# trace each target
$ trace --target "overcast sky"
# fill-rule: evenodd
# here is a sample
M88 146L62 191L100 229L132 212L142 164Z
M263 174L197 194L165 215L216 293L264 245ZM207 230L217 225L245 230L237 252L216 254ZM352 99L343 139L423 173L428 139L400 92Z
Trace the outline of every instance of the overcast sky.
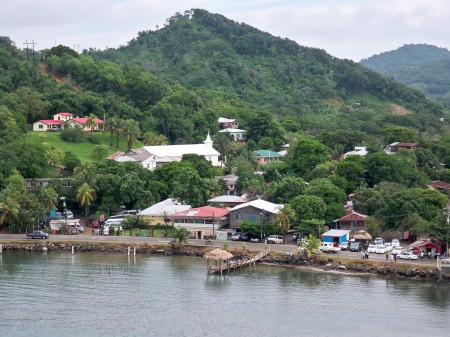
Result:
M90 47L100 49L125 45L141 31L155 29L156 25L163 26L166 19L178 12L198 8L221 14L233 20L246 23L276 36L287 37L304 46L322 48L335 57L352 59L356 61L412 43L426 43L450 49L450 0L246 0L0 0L0 35L10 37L19 48L25 48L25 41L36 43L35 49L39 50L61 44L79 51Z

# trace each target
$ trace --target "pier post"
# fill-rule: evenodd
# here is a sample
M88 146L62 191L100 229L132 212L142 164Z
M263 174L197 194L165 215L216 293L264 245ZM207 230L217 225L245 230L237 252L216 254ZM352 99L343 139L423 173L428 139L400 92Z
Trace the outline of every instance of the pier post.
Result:
M72 255L74 255L74 246L72 246Z
M4 244L0 244L0 255L2 253L3 245Z
M128 247L128 256L130 256L130 249L131 249L129 245Z
M134 256L136 256L136 247L134 247L134 251L133 252Z

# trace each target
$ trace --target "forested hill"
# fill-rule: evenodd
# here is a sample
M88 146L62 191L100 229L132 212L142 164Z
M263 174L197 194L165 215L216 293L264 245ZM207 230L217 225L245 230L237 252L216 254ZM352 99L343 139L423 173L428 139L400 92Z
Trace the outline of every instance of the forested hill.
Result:
M405 45L395 50L379 54L363 60L359 63L382 74L392 77L409 86L423 91L428 96L432 98L443 102L450 106L450 53L447 49L425 44L409 45Z
M86 52L95 59L138 64L162 79L174 79L187 86L201 87L237 95L242 99L269 110L274 114L280 116L292 115L299 118L306 127L315 128L318 119L325 115L330 120L348 120L351 113L351 119L360 119L361 110L351 111L352 103L361 103L358 107L364 106L372 108L371 112L364 111L364 121L368 123L373 119L396 119L391 123L404 124L402 119L410 119L405 123L420 129L429 123L416 116L411 118L410 113L418 112L424 114L440 115L444 112L441 107L425 99L422 92L410 89L391 79L385 77L349 60L339 60L322 50L300 46L296 42L271 35L243 23L238 23L228 19L221 15L209 13L205 10L195 9L169 18L166 25L159 29L140 32L137 37L121 48L102 51L92 50ZM403 117L384 117L396 113L398 107L389 103L395 103L409 110ZM377 116L372 116L375 109Z

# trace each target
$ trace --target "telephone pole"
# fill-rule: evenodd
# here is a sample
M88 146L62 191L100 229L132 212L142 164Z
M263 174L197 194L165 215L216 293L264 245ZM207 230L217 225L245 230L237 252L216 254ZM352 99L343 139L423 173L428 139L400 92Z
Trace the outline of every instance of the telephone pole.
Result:
M29 50L28 45L31 43L28 43L27 39L25 43L22 43L26 45L27 60L29 63Z

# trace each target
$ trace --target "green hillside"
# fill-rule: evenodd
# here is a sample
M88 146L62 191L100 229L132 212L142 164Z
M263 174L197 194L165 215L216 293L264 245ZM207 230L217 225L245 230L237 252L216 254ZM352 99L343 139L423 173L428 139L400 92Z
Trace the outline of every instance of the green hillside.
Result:
M390 76L411 87L422 91L429 97L442 102L450 107L450 52L446 49L424 44L415 45L411 44L402 46L396 50L387 52L362 60L361 64L371 69L387 76Z
M300 46L296 42L271 35L243 23L237 23L218 14L211 14L204 10L196 9L169 18L165 26L154 31L143 31L124 47L102 51L92 50L86 52L96 60L107 60L141 66L159 78L178 81L184 86L207 89L236 96L281 118L293 117L300 121L303 128L314 133L337 127L356 129L372 133L383 125L394 123L430 131L440 127L434 117L446 114L441 107L427 100L422 92L407 88L396 81L382 76L349 60L341 60L333 57L322 50ZM391 104L377 104L381 102L394 103L410 110L415 116L392 116ZM354 103L361 103L356 110Z

